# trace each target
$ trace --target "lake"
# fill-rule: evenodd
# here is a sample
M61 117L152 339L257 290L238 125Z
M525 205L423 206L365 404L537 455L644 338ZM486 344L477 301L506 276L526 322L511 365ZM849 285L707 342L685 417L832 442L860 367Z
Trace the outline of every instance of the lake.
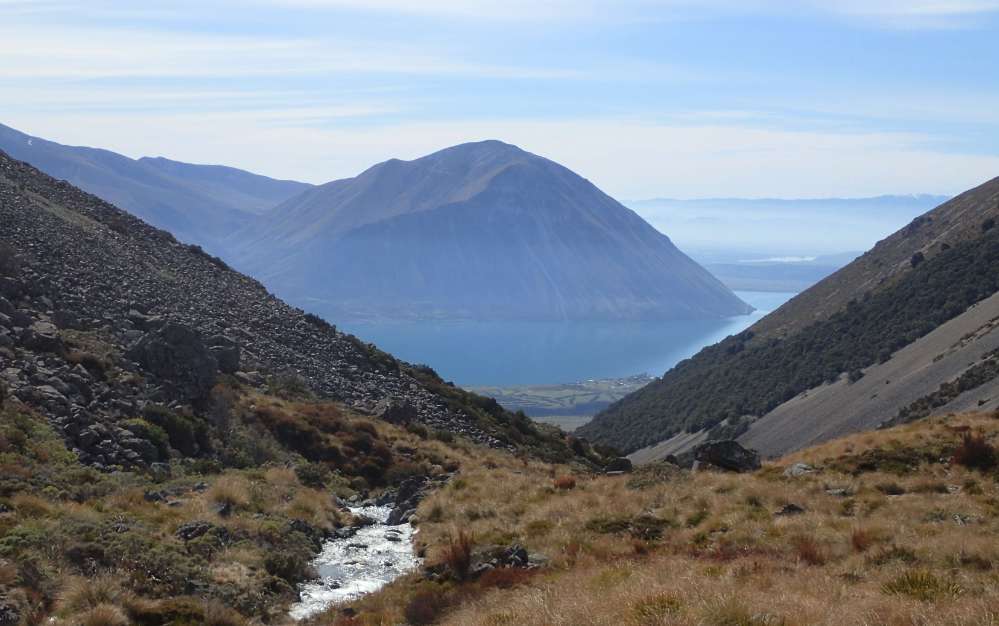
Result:
M795 293L736 291L737 295L758 310L752 314L719 320L651 322L611 321L566 322L454 321L376 322L339 322L338 327L380 347L406 361L431 365L444 379L462 386L506 386L566 383L591 379L621 378L643 373L659 376L683 359L731 334L738 333L791 298Z

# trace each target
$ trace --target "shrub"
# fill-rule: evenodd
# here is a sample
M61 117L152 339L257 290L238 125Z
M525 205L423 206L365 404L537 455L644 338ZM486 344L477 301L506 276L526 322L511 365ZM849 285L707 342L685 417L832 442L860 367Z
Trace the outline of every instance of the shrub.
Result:
M886 495L896 496L905 494L906 492L905 488L894 482L887 483L881 483L876 485L876 489Z
M910 549L894 545L883 549L879 553L867 559L868 564L881 566L895 561L908 564L916 563L917 559L916 554Z
M472 536L463 530L459 530L457 535L450 534L448 538L448 543L445 547L443 555L443 561L451 571L455 578L462 581L467 579L472 563L472 550L474 543Z
M324 319L312 313L305 313L303 317L306 322L318 328L332 332L335 332L335 327Z
M144 416L147 421L163 430L168 438L170 446L186 456L196 456L201 452L210 450L211 446L207 425L197 418L179 414L159 405L149 405L144 410Z
M269 553L264 561L265 570L270 574L284 580L293 585L303 580L313 577L314 573L310 564L310 555L303 550L289 549L277 549Z
M854 528L851 534L851 545L854 551L859 552L864 552L876 541L872 532L862 528Z
M71 578L63 587L59 594L58 605L60 612L69 613L80 613L94 609L102 605L114 605L122 599L123 593L118 583L107 577L87 578Z
M894 595L906 595L922 601L931 601L943 596L957 596L963 594L963 589L957 584L943 581L928 571L917 570L906 572L892 580L882 585L882 590L885 594Z
M268 382L268 390L271 395L286 399L298 399L311 397L312 393L311 389L306 380L295 372L287 372L271 378Z
M446 598L442 592L436 589L420 591L411 597L404 610L404 616L407 622L414 626L424 626L434 623L445 609L447 605Z
M295 474L300 482L304 485L316 489L320 489L324 487L326 483L330 478L330 471L325 466L315 463L309 463L301 465L295 467Z
M561 476L554 479L553 484L554 488L560 490L573 490L576 486L576 481L574 477L570 476Z
M984 471L994 468L998 462L995 448L987 442L982 434L975 435L968 433L963 436L962 443L954 450L953 461L958 464L970 468Z
M827 560L827 556L824 549L814 538L806 536L799 536L794 541L795 552L800 560L807 564L816 566L825 564Z
M489 569L479 578L478 583L481 588L494 588L507 589L522 585L529 581L533 577L535 570L511 567Z
M687 517L684 524L689 528L693 528L699 525L709 516L709 512L707 508L701 508L696 511Z
M657 625L662 623L669 617L677 614L681 609L683 603L677 595L670 593L664 593L647 597L634 605L632 611L636 622L641 625Z
M227 476L218 479L212 486L208 494L208 497L210 501L219 505L229 506L233 508L238 508L247 506L250 500L248 490L246 484L237 478Z
M101 604L72 620L72 623L81 626L129 626L130 622L125 613L119 608L115 606L106 604Z

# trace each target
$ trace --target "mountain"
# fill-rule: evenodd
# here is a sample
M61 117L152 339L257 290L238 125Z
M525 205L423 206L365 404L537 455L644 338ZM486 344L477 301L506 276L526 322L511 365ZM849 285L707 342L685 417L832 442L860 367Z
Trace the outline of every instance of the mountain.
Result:
M291 181L277 180L228 167L213 165L194 165L161 158L144 157L137 160L106 150L84 147L67 146L28 135L0 124L0 148L12 157L30 163L51 176L64 180L126 210L153 225L170 231L181 241L198 244L219 253L218 241L247 222L252 216L267 210L308 188L308 184Z
M999 286L999 178L956 197L916 219L860 257L779 308L746 331L707 348L646 387L616 403L577 430L577 434L636 453L635 458L645 460L680 451L708 438L734 437L766 454L778 454L846 433L965 407L994 407L999 401L998 332Z
M715 318L748 313L751 309L709 273L677 249L668 238L586 180L558 164L496 140L458 145L412 161L391 160L374 166L354 178L335 181L303 192L234 234L229 241L234 263L292 301L305 303L336 319L375 317L413 318L608 319Z
M228 374L250 373L245 378L260 387L285 379L322 397L339 401L352 410L374 414L397 402L407 406L408 418L494 447L512 446L510 433L516 429L517 442L531 443L538 431L523 418L507 413L496 403L445 384L430 368L411 366L270 295L260 283L234 271L196 246L179 243L172 235L62 181L58 181L0 152L0 276L0 327L0 350L16 345L26 348L58 342L45 338L63 332L84 344L98 339L107 346L98 353L138 364L129 366L140 378L129 385L113 385L107 393L84 393L77 407L76 378L60 379L57 372L73 368L58 365L58 359L30 360L5 385L51 412L84 452L98 441L80 441L81 424L125 419L148 401L189 404L199 411L216 365ZM34 393L44 383L57 392L48 397Z
M302 585L331 589L312 565L330 545L351 543L353 571L396 577L419 562L409 544L416 505L465 469L540 466L542 459L590 475L607 461L585 444L441 381L429 368L408 365L271 296L260 284L227 268L220 260L96 198L0 153L0 624L59 623L80 625L289 624L289 611L302 600L315 598Z

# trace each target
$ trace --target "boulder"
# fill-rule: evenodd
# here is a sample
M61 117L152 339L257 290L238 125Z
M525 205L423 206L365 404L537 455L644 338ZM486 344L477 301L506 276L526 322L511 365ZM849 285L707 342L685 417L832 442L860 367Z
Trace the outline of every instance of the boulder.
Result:
M19 605L12 599L4 595L0 595L0 626L16 626L21 623L21 611Z
M804 463L799 462L793 464L785 469L783 473L785 477L799 477L816 471L814 467Z
M776 516L793 516L802 514L806 512L806 509L796 504L792 503L788 503L775 513Z
M216 527L207 521L193 521L185 523L178 527L175 533L176 537L186 542L195 539L204 535Z
M59 336L56 326L48 322L43 322L39 321L32 324L23 330L20 337L20 341L21 345L30 350L62 354L66 351L62 340Z
M131 348L126 352L126 356L156 376L173 384L178 392L187 400L196 400L205 397L214 385L218 371L218 363L195 330L176 323L166 323L157 330L147 333Z
M384 400L377 405L375 409L375 415L388 422L395 424L407 424L417 419L418 415L417 409L409 401L393 398L388 400Z
M240 360L240 347L235 341L223 335L216 335L209 338L206 342L209 348L209 352L214 356L218 363L218 367L221 372L227 374L234 374L239 370Z
M726 470L737 472L745 472L757 470L761 467L759 455L755 450L747 449L734 440L722 440L720 441L712 441L701 444L694 448L693 453L694 461L699 464L706 464Z

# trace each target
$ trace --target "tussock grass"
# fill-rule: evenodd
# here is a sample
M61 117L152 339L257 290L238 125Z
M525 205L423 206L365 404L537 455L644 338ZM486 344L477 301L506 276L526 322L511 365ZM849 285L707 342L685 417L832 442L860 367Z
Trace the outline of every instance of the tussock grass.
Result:
M478 545L521 544L550 558L549 567L511 587L477 588L474 582L450 583L443 604L436 607L436 623L460 626L511 624L522 626L620 625L872 626L876 624L967 626L994 623L999 615L999 596L993 566L999 556L993 540L999 530L999 487L994 473L950 462L965 433L979 433L990 446L999 433L999 422L984 414L929 419L883 431L859 434L790 455L752 474L686 473L665 469L641 470L632 476L589 476L575 472L576 489L556 490L552 477L568 475L567 468L532 462L518 464L501 456L465 464L452 486L432 494L420 507L419 543L433 561L440 560L456 527L475 535ZM356 603L358 624L404 623L403 607L423 583L414 575ZM783 469L794 462L807 462L819 471L796 478L783 477ZM493 511L493 516L469 519L463 513L470 508ZM806 510L799 515L775 515L788 503ZM641 528L657 531L641 537Z

